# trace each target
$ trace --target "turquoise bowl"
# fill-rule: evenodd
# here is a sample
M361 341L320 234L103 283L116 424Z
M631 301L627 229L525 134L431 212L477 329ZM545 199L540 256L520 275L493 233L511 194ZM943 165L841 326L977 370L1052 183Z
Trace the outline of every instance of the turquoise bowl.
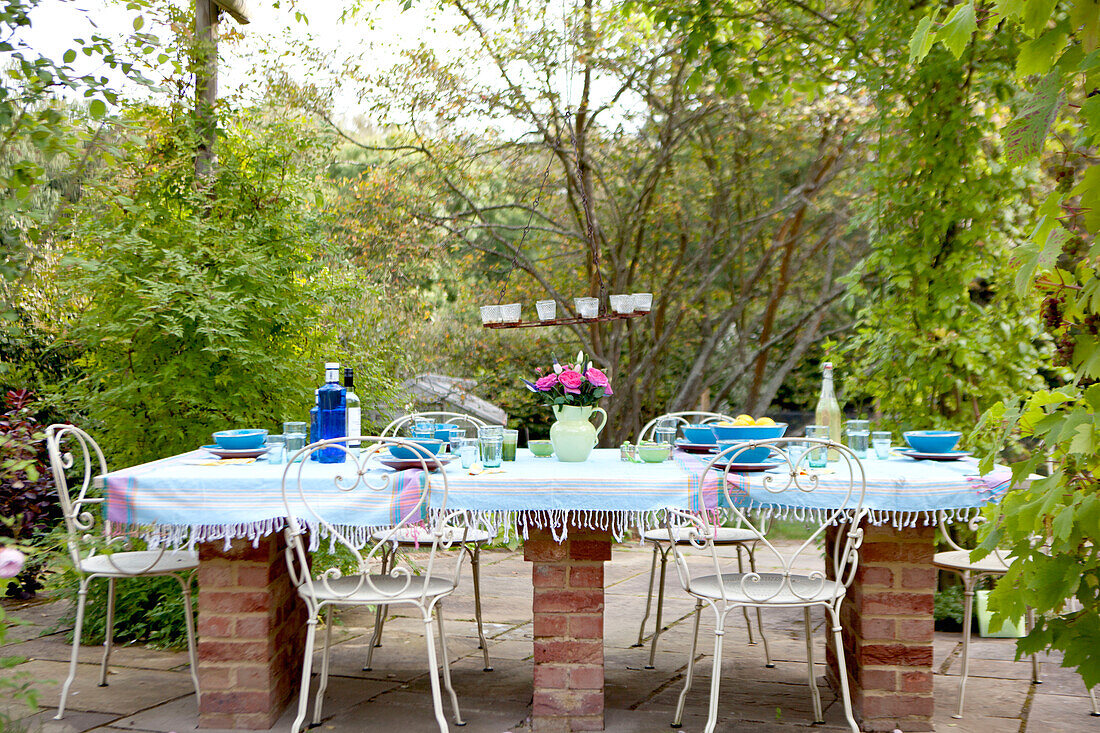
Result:
M903 433L905 440L913 450L922 453L947 453L953 450L961 438L961 432L940 430L921 430L919 431L908 431Z
M437 455L445 444L442 440L423 438L405 438L406 441L417 445L432 455ZM389 444L390 453L396 458L401 459L416 459L422 457L423 454L410 447L396 444Z
M713 426L709 425L684 425L682 429L685 441L692 444L703 445L714 444L716 439Z
M243 450L260 448L264 445L268 433L267 429L233 429L214 432L213 437L219 448L226 450Z
M738 453L737 450L741 443L748 442L740 440L719 440L718 445L718 450L720 453L725 452L727 460L742 464L749 463L761 463L767 460L771 453L770 447L759 447L746 450Z
M783 437L787 428L787 423L778 423L770 426L724 426L715 424L712 427L717 440L763 440L774 439Z

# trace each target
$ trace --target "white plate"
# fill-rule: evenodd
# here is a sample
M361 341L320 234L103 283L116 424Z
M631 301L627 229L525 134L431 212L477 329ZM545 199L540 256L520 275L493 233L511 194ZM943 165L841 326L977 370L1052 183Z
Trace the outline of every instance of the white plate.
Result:
M898 449L897 452L903 455L919 460L946 461L955 461L971 455L969 451L954 451L942 453L926 453L917 451L913 449Z
M267 453L270 449L265 446L257 448L245 449L223 449L215 444L213 445L203 445L200 448L220 458L257 458Z

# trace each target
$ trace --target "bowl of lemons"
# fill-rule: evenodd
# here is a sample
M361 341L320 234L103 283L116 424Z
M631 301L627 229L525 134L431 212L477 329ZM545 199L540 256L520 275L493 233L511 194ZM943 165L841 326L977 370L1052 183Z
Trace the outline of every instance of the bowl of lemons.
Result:
M783 437L787 428L787 423L776 422L772 418L766 417L755 418L746 414L738 415L733 421L722 421L710 424L717 440L765 440Z

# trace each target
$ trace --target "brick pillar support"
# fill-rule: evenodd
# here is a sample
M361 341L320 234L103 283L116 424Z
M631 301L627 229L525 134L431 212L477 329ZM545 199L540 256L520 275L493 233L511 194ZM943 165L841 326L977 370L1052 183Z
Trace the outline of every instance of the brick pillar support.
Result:
M920 526L896 529L891 526L875 526L864 523L864 542L859 553L858 569L841 610L847 668L855 716L863 731L931 731L933 710L933 605L937 574L932 562L935 549L935 527ZM838 690L835 651L830 634L827 652L830 681ZM827 566L831 572L833 540L837 532L845 528L830 528L827 534Z
M554 540L549 531L532 531L524 545L524 559L532 563L534 659L533 733L569 733L573 731L601 731L604 727L604 649L603 645L604 571L603 563L611 559L611 533L570 527L567 540L561 543Z
M289 579L284 554L285 543L281 531L261 539L257 547L244 540L235 540L227 552L222 541L199 545L198 650L201 694L199 726L203 728L242 729L269 729L277 721L291 696L297 692L302 662L306 612Z

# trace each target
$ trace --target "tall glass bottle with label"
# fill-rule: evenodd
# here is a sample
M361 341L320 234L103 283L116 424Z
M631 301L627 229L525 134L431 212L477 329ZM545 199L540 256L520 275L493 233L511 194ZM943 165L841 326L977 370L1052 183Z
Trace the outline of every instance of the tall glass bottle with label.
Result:
M842 425L840 408L835 393L834 385L833 366L829 361L823 364L823 380L820 394L815 413L815 424L828 427L828 439L837 443L841 442ZM836 460L840 457L835 450L830 450L828 454L829 460Z
M346 437L346 408L345 404L346 390L340 384L340 372L339 363L325 363L325 384L318 389L317 394L318 421L320 432L319 439L324 440ZM346 459L346 452L339 447L333 446L319 450L317 454L319 463L343 463Z
M361 444L361 400L354 391L354 372L352 367L345 367L344 372L344 385L346 392L346 433L349 447L358 448Z

